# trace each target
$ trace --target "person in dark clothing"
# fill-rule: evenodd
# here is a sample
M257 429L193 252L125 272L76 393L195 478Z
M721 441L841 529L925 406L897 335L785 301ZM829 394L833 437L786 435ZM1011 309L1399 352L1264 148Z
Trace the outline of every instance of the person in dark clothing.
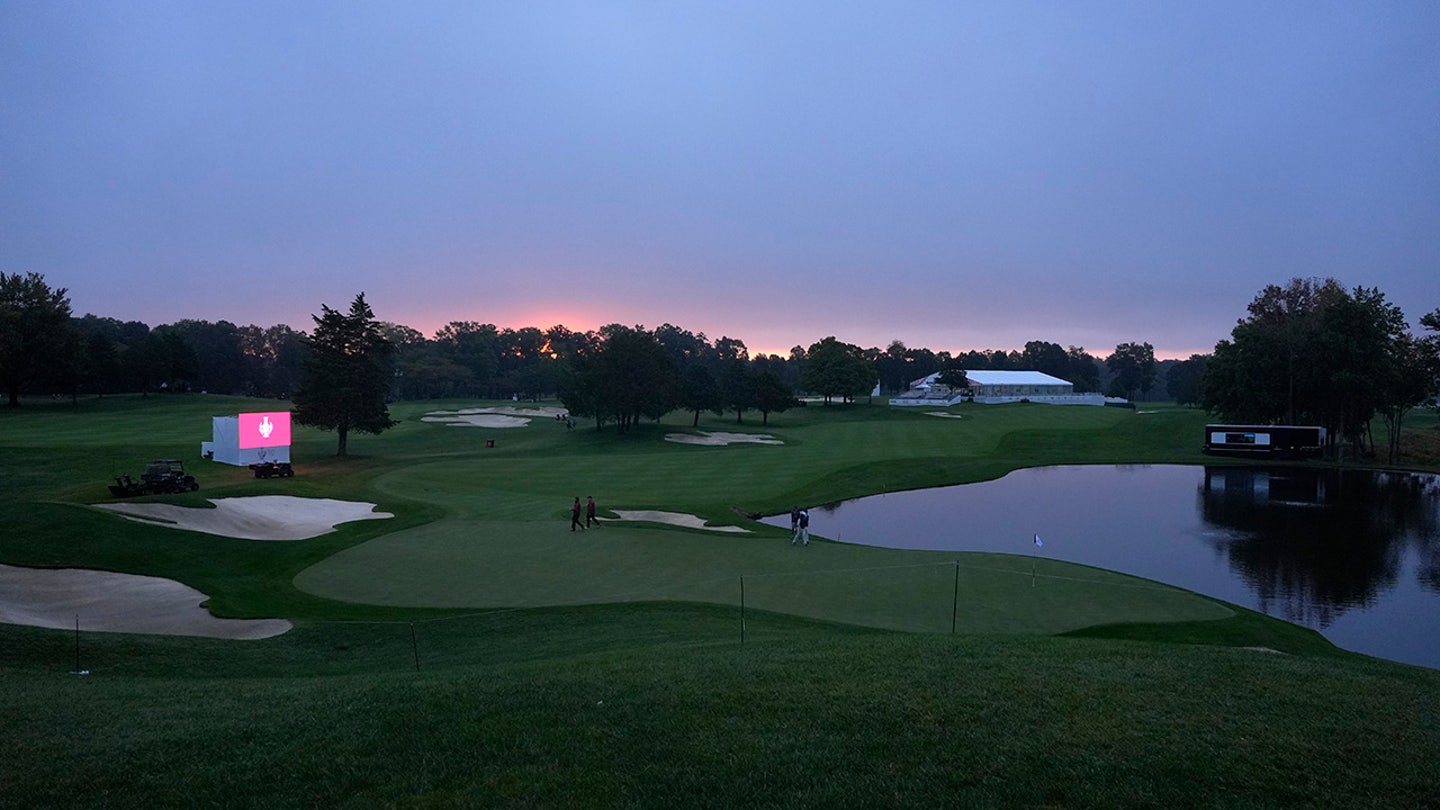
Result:
M596 516L596 504L593 496L587 496L585 528L589 528L592 524L598 526L599 522Z
M581 511L581 503L579 497L576 496L572 505L572 522L571 527L572 533L577 527L586 528L580 521Z

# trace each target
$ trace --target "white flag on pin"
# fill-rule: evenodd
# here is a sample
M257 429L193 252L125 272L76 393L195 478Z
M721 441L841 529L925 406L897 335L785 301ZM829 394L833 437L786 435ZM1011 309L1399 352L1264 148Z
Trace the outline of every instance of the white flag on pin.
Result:
M1037 547L1043 547L1043 542L1041 538L1036 533L1034 536L1034 545Z

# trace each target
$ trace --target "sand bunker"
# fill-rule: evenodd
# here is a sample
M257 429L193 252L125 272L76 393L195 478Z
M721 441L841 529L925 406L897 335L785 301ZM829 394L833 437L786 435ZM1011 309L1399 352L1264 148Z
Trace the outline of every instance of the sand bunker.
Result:
M453 411L434 411L426 414L420 421L463 427L508 428L526 427L534 418L555 419L569 414L565 409L556 407L522 408L504 406L500 407L470 408Z
M620 520L654 522L658 522L688 528L701 529L711 531L737 533L750 533L749 530L736 526L711 526L697 516L691 514L648 510L613 510Z
M924 414L932 416L945 418L960 419L965 418L960 414L954 414L942 411L931 411Z
M719 432L702 432L698 434L690 434L672 433L665 436L666 441L692 445L713 446L720 446L739 443L750 443L770 445L783 445L784 442L768 434L731 433Z
M235 538L257 540L303 540L331 532L338 524L359 520L392 518L393 514L373 511L375 504L369 503L278 495L211 499L214 509L198 508L155 503L118 503L96 504L95 508L113 511L133 520Z
M175 581L161 578L81 569L37 569L0 565L0 623L73 630L78 620L81 631L139 633L237 639L261 639L279 635L291 629L291 622L281 619L248 620L216 618L201 606L207 595Z
M530 423L531 419L510 416L490 414L466 414L464 415L438 416L424 416L421 421L447 424L451 426L464 427L511 428L525 427Z

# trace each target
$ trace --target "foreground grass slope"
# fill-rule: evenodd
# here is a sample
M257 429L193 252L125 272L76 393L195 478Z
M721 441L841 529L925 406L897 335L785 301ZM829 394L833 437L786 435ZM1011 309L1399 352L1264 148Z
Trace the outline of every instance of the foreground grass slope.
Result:
M106 497L104 482L157 456L194 457L213 415L256 409L256 403L207 396L94 401L0 413L0 460L13 479L0 505L0 563L92 567L173 577L213 595L212 609L232 616L291 616L295 631L257 643L87 633L78 649L73 634L0 624L0 807L381 806L1440 806L1432 771L1440 756L1440 673L1341 653L1307 630L1165 588L1118 588L1112 574L1084 571L1107 587L1005 589L1023 558L965 559L955 636L949 633L957 566L926 555L823 543L806 559L743 516L886 490L982 480L1024 465L1075 462L1198 462L1199 414L1174 408L1141 415L1112 409L964 408L958 421L876 407L808 408L783 414L765 429L786 445L694 448L663 442L665 432L690 430L688 416L621 435L542 422L511 432L447 428L419 421L425 412L476 403L403 404L394 432L351 439L355 460L333 461L333 435L299 431L297 479L254 482L245 471L196 462L203 491L167 500L201 506L210 497L279 493L375 501L397 515L296 544L233 541L126 522L83 506ZM758 530L743 539L654 526L612 525L581 540L568 534L568 500L594 493L606 508L664 508ZM387 603L364 589L384 578L398 595ZM702 421L703 430L762 430L729 421ZM741 623L735 585L745 575L749 609ZM830 584L796 589L793 575Z
M381 644L376 634L303 627L267 657L215 643L118 637L86 642L86 655L99 669L90 677L65 676L49 669L71 655L63 637L26 630L6 635L33 663L0 676L0 807L713 806L1434 807L1440 680L1434 672L1358 658L1320 658L1205 646L1042 637L904 635L802 622L777 615L753 617L747 642L739 643L732 611L696 606L620 606L511 612L423 626L419 672L410 669L406 627ZM310 655L329 656L342 645L349 660L320 676ZM242 659L215 676L216 660Z

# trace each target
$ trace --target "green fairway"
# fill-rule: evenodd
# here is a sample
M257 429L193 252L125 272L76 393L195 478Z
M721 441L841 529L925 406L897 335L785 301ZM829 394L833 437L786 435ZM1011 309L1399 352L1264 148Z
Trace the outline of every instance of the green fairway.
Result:
M425 414L482 402L399 403L399 426L380 436L351 436L352 459L335 460L333 435L297 429L294 479L254 480L248 471L197 459L212 417L276 405L202 395L36 403L0 414L0 459L12 480L0 507L0 564L90 568L175 579L203 592L219 616L291 618L294 631L252 642L44 630L0 623L0 807L793 805L1364 806L1380 795L1417 807L1436 797L1423 769L1381 763L1435 761L1440 674L1344 653L1313 632L1162 584L1027 555L898 551L817 538L806 548L752 517L879 492L985 480L1021 467L1062 463L1202 463L1197 440L1205 415L1187 410L961 405L950 420L878 405L811 406L775 416L769 425L704 418L699 430L766 433L784 444L689 445L666 441L667 433L694 433L685 414L623 434L539 418L525 428L463 428L422 421ZM110 500L105 483L155 457L183 458L202 483L199 493L138 499L206 509L209 498L278 494L372 502L393 519L352 522L308 541L254 542L129 521L87 505ZM613 519L631 509L684 513L737 533ZM594 494L604 526L571 533L569 503Z
M692 446L665 441L665 435L683 428L658 426L624 438L577 434L539 420L527 429L541 437L442 426L460 443L499 434L496 448L389 471L376 482L382 493L447 509L446 517L416 528L386 535L322 561L296 578L299 589L331 599L397 606L463 608L670 600L740 604L742 578L747 578L746 605L816 618L915 631L1053 633L1096 624L1222 619L1231 612L1211 600L1109 574L1042 561L1038 577L1030 577L1031 561L1023 558L908 552L820 541L797 552L776 529L743 519L739 514L802 498L821 480L847 474L862 486L872 465L899 465L890 475L922 475L991 453L1005 436L1045 426L1062 431L1113 429L1136 416L1116 409L965 408L963 421L859 406L809 411L764 429L784 445ZM698 514L714 523L743 525L751 534L735 535L627 522L577 534L568 530L568 494L598 494L610 510L655 509ZM967 610L958 611L956 593L964 592Z
M192 460L205 489L168 500L202 508L207 498L282 493L371 501L397 516L392 521L346 524L333 534L302 543L262 544L133 523L64 505L108 499L102 487L109 477L152 456L192 457L213 416L257 407L246 400L186 397L91 401L75 408L52 404L5 415L6 452L17 468L59 466L10 507L24 532L0 549L6 563L92 567L173 578L209 593L213 610L232 616L341 617L364 607L456 609L669 600L739 605L741 577L749 578L748 606L829 620L920 631L1057 632L1097 624L1182 621L1224 617L1229 609L1191 594L1043 560L1032 579L1029 560L900 551L818 541L796 554L779 531L744 517L849 496L998 476L1058 442L1089 460L1172 459L1193 448L1195 415L1179 409L1143 416L1119 409L1018 406L955 408L964 419L945 419L882 406L811 406L762 427L782 445L695 446L666 441L666 434L693 432L685 421L643 425L627 435L540 418L520 429L457 427L422 420L428 412L478 405L472 402L403 403L394 409L401 425L382 436L356 439L357 460L328 459L329 435L297 431L295 480L254 481L245 470ZM587 533L567 530L571 498L597 495L603 513L653 509L696 515L714 526L744 527L744 534L709 532L652 523L613 522ZM758 425L706 420L703 430L762 432ZM141 432L157 442L148 452L129 443ZM960 611L956 588L973 607Z

